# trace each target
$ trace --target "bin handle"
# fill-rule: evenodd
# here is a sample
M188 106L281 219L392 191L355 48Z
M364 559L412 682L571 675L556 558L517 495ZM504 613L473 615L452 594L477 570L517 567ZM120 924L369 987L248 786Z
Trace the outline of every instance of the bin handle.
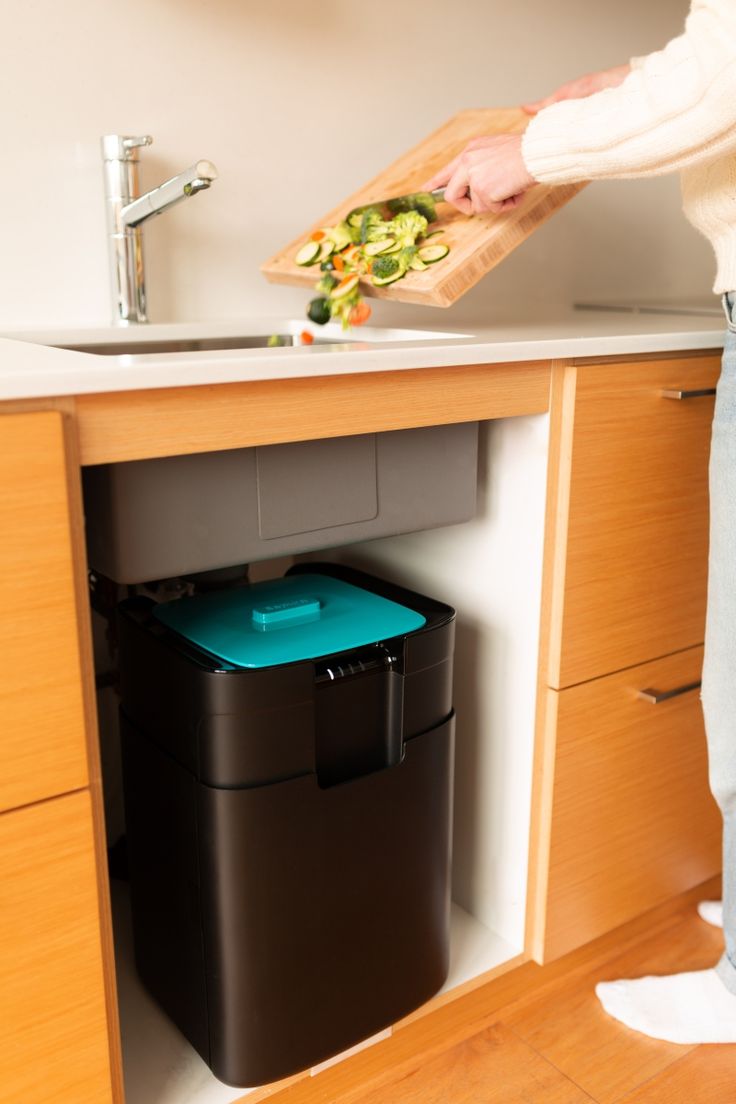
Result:
M389 656L389 665L385 673L386 684L385 695L385 731L386 763L388 767L397 765L401 762L404 754L403 733L404 698L404 677L391 666L393 660Z

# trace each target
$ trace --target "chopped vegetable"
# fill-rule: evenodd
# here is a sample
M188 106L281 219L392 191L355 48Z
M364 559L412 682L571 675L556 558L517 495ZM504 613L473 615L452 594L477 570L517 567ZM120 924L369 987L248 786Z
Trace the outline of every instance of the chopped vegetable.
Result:
M402 271L398 270L395 273L381 277L374 276L372 281L374 286L379 287L392 283L402 278L406 274Z
M372 312L371 307L364 301L359 301L350 311L348 318L350 325L362 325L368 320Z
M375 278L382 278L393 274L399 271L399 260L394 256L380 256L375 259L372 265L372 273Z
M335 252L339 252L352 243L352 238L351 229L345 221L330 229L329 236L335 247Z
M298 265L303 266L312 265L317 259L321 251L321 247L320 242L310 241L299 249L296 255L295 260Z
M310 302L307 313L312 322L323 325L331 320L340 322L343 328L360 325L370 317L371 309L362 299L360 278L369 279L373 287L382 287L401 279L410 271L422 271L448 254L448 246L426 243L437 231L427 234L428 224L436 218L432 197L419 193L412 198L413 205L401 204L392 218L384 219L385 208L368 207L351 215L347 221L313 231L309 240L297 252L295 259L300 266L319 265L321 276L316 285L318 296ZM313 336L304 330L303 341L311 341Z
M307 312L309 319L317 324L322 325L326 324L330 320L331 314L331 308L328 299L324 297L312 299L309 305Z
M445 245L438 244L423 247L418 250L418 258L427 265L435 263L445 257L449 252L449 248Z
M395 239L391 237L387 237L375 241L369 242L364 246L363 251L364 255L371 257L376 256L385 252L392 248L396 243Z
M331 273L325 273L317 284L315 289L327 296L338 283L338 281Z
M417 238L424 234L428 225L427 219L416 211L412 210L397 214L390 224L392 234L402 247L415 244Z
M336 285L332 291L332 296L333 300L341 298L347 295L357 287L359 279L358 274L352 274L345 277Z
M390 224L385 222L380 212L375 208L369 208L363 212L361 217L360 230L360 240L361 244L369 243L385 238L389 232L388 228Z
M276 347L281 347L284 343L283 338L279 335L270 335L267 340L267 347L271 348Z
M314 341L314 337L309 330L303 330L300 335L301 342L305 345L311 345Z

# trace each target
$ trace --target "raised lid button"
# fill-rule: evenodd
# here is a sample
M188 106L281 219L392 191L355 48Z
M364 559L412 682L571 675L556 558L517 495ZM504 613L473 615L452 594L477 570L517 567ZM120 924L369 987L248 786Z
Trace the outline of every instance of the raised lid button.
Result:
M255 626L262 629L277 627L285 627L296 622L316 619L320 616L321 608L320 600L316 598L300 598L285 602L265 604L252 608L252 620Z

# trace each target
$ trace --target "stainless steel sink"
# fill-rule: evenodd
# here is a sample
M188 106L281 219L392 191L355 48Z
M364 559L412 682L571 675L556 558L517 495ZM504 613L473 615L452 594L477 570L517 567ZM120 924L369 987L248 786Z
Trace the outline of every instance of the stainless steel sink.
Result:
M107 357L182 355L213 352L237 353L313 346L337 352L346 346L363 348L374 345L423 341L443 341L469 338L471 334L384 327L362 327L358 330L343 331L337 324L331 323L318 330L307 326L301 319L277 318L245 320L243 333L231 324L213 324L214 333L203 336L200 324L148 324L117 331L109 327L88 330L73 336L61 330L38 333L26 332L4 333L0 336L61 349ZM311 332L312 340L303 341L302 333Z
M281 348L310 344L339 344L356 340L356 338L342 337L323 338L317 335L311 343L304 342L299 334L282 333L271 335L249 335L224 337L110 342L58 345L59 348L105 356L158 354L237 349Z

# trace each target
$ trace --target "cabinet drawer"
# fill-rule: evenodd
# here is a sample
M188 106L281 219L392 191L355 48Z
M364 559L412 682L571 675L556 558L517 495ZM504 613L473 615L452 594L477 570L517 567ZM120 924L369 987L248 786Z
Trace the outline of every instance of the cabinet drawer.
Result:
M62 417L57 411L0 416L0 609L0 811L85 786L87 782L85 732L69 514L66 461Z
M90 793L84 791L0 815L0 1096L5 1104L39 1104L52 1100L61 1104L108 1104L112 1099L91 815Z
M721 816L708 788L706 747L699 692L694 689L654 704L637 696L645 687L666 691L686 686L700 679L702 648L692 650L562 691L547 690L547 718L556 731L543 957L550 959L564 953L716 874L720 868Z
M714 401L712 394L678 399L663 397L664 390L706 391L715 387L719 372L719 358L711 356L576 368L571 446L567 542L557 617L552 628L548 684L557 687L568 686L701 643L704 635L708 528L707 466Z

